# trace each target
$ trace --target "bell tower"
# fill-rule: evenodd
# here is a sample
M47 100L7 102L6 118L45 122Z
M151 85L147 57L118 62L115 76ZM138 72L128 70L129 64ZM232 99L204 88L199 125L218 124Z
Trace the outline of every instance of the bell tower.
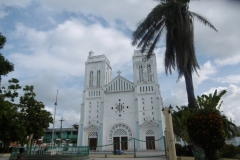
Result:
M157 69L156 56L154 52L148 59L147 56L147 50L143 53L142 54L140 50L136 50L134 51L133 60L133 72L134 76L135 96L135 106L138 110L136 118L136 124L137 128L136 132L140 132L142 126L149 124L153 125L157 125L160 132L161 133L163 129L162 124L163 124L162 119L162 114L161 109L162 111L163 105L162 100L160 92L160 86L158 82ZM143 139L146 138L142 135L143 137L138 136L139 139ZM164 135L162 134L161 134L160 137Z

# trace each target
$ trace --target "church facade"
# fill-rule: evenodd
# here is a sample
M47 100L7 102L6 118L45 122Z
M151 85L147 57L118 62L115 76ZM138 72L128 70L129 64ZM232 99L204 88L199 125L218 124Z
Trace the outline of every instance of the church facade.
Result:
M163 119L162 110L163 106L160 91L160 87L158 83L156 55L154 54L147 60L146 54L136 50L132 58L133 66L133 77L134 81L132 82L121 76L121 72L119 71L117 76L112 80L112 69L108 60L105 55L96 55L91 51L85 64L85 75L84 88L81 109L81 114L78 135L78 146L91 146L90 150L97 150L98 148L93 146L108 145L106 147L101 147L101 150L114 150L118 149L123 150L133 150L134 144L137 150L158 149L164 149L163 141L153 141L161 138L163 135ZM142 143L138 142L135 144L131 139L133 138L144 141L151 141L151 146L149 142ZM113 144L115 142L115 145L109 145L107 144Z

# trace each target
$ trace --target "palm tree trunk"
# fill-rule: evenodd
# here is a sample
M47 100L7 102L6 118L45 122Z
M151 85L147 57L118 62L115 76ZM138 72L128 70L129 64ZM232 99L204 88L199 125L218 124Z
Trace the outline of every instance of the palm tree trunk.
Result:
M184 74L185 81L186 85L186 89L188 97L188 107L191 108L196 108L196 99L195 97L193 83L192 76L191 72L187 71L185 71Z

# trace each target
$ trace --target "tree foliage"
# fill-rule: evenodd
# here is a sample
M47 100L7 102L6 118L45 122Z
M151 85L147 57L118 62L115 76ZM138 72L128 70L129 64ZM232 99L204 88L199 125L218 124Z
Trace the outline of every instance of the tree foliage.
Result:
M223 102L221 100L222 96L228 91L224 90L218 93L216 89L213 94L197 96L197 109L193 110L185 106L177 107L178 111L173 111L173 123L174 133L185 140L190 145L199 147L203 149L206 157L206 159L217 159L217 153L216 151L220 149L224 146L226 138L227 137L229 138L237 135L238 131L236 125L223 114L220 110L220 108Z
M6 59L5 58L0 52L0 76L3 75L5 76L6 75L10 72L14 70L14 65ZM4 46L6 42L6 39L1 33L0 31L0 48L1 50Z
M195 55L194 42L194 27L193 23L195 18L204 24L217 31L214 26L203 17L195 13L188 10L188 6L189 0L160 0L159 4L157 5L137 27L137 29L133 32L133 36L132 45L137 45L137 47L141 49L142 54L146 49L148 53L147 57L150 57L152 54L164 32L166 36L165 41L166 41L165 60L165 68L166 74L171 73L173 68L173 70L177 69L179 76L179 78L184 75L188 97L189 107L194 108L196 107L196 103L192 79L192 74L195 70L196 73L199 66Z
M14 102L18 96L19 91L22 87L17 83L20 81L14 78L8 81L10 85L6 88L2 86L3 92L0 97L0 128L1 130L0 135L0 139L4 141L5 148L8 148L10 141L18 141L22 144L26 143L26 139L29 135L33 134L35 139L41 138L43 134L45 129L48 128L49 124L53 122L50 112L46 111L44 105L41 101L37 101L35 98L36 94L34 92L34 87L26 85L23 89L24 95L19 98L19 103L14 103Z
M36 94L34 92L34 87L32 86L28 86L28 85L23 88L24 94L24 95L20 97L20 102L19 107L22 120L26 129L27 135L34 134L34 137L37 138L41 138L45 129L46 129L49 127L49 123L52 123L53 121L52 116L51 118L51 113L45 110L44 109L45 106L44 105L41 101L37 101L35 98Z
M16 79L12 79L10 80L9 81L9 85L6 90L5 87L2 87L3 91L3 94L0 94L0 128L1 130L0 135L0 139L3 140L5 149L7 150L9 145L11 141L16 141L24 138L25 133L25 129L22 124L20 113L19 113L17 104L14 103L14 99L18 96L17 91L17 90L21 88L18 84L18 80ZM10 101L6 100L9 99L10 99Z
M193 143L189 137L188 134L186 126L187 121L190 116L191 116L192 112L188 107L184 106L180 107L176 106L177 110L177 111L174 110L172 114L173 127L174 133L177 136L183 139L184 142L187 142L187 144L192 145Z

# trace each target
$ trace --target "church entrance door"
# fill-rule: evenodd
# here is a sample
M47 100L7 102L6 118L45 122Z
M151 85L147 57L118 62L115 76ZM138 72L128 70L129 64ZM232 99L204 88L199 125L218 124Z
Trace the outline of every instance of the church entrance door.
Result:
M89 144L90 150L96 150L97 142L97 138L90 138L89 140Z
M114 150L120 150L120 142L119 144L120 140L120 137L114 137Z
M153 136L147 136L146 139L146 146L147 150L155 150L155 137Z
M128 150L128 140L127 142L128 138L129 137L121 137L121 143L122 141L121 146L121 150Z
M114 142L114 150L128 150L128 140L127 142L128 138L126 137L115 137L113 138Z

